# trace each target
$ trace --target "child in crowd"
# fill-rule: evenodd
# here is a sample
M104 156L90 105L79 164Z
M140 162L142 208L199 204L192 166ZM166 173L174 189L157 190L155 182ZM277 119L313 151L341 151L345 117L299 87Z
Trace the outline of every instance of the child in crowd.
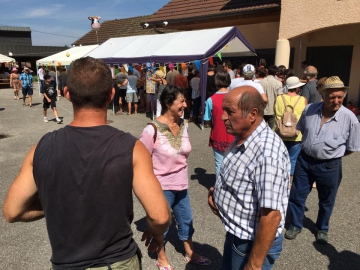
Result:
M47 74L44 77L45 82L42 88L42 92L40 92L44 95L43 104L43 109L44 107L43 113L44 117L43 121L48 124L47 115L47 110L50 106L50 104L56 118L56 121L59 125L62 121L63 120L58 117L58 113L56 107L57 92L54 84L51 80L51 76Z

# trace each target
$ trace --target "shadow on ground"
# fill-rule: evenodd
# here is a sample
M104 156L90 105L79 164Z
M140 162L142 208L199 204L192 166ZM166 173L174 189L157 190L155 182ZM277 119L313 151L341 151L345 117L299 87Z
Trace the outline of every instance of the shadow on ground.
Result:
M216 178L215 174L207 174L205 169L201 168L195 168L194 171L195 174L192 174L190 178L192 180L198 180L198 182L208 190L215 185Z
M328 243L329 244L320 244L316 242L313 243L313 244L316 250L322 254L328 257L329 261L328 269L331 270L354 269L359 269L360 263L360 255L350 251L346 250L339 252L337 251L335 247Z
M214 269L219 269L222 260L222 256L218 249L211 246L207 244L201 244L194 241L193 243L195 252L201 255L205 256L211 260L212 260L212 265L205 268L209 270ZM176 222L174 218L172 218L172 223L169 229L167 236L165 240L165 252L166 250L166 245L172 244L176 251L184 257L185 253L183 243L178 237L177 233ZM139 220L134 222L138 231L143 232L147 229L146 217ZM204 266L197 265L188 263L185 268L190 270L195 269L203 269ZM148 253L148 256L156 261L157 257L155 253Z

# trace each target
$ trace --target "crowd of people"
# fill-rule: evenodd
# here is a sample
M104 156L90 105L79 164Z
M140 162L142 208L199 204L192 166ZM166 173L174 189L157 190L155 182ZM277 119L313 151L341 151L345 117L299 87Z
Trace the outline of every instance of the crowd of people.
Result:
M132 190L145 209L148 227L142 238L149 251L157 254L156 267L161 270L173 270L165 251L165 241L173 212L177 225L178 237L183 242L185 262L207 266L212 262L193 247L194 226L188 191L188 169L187 158L192 150L188 130L190 121L197 122L202 116L211 130L208 144L213 148L216 172L215 186L210 188L207 200L211 211L221 219L226 231L221 269L271 269L281 253L286 213L290 209L290 224L284 235L288 239L295 239L302 230L306 200L315 182L319 199L319 207L315 238L318 243L324 244L328 242L329 222L342 176L341 158L360 149L360 124L354 113L342 105L348 89L338 76L333 76L317 80L317 69L312 66L305 67L304 78L295 77L292 70L261 62L259 67L244 63L233 71L230 61L224 61L222 67L208 66L205 108L200 108L201 82L198 72L171 68L168 73L158 69L150 79L155 83L156 119L145 127L139 140L129 134L106 125L108 105L114 100L118 100L121 110L127 101L127 115L138 114L138 100L143 110L151 110L151 94L145 97L146 73L135 66L112 73L103 61L87 57L73 62L67 72L67 82L62 94L73 104L74 118L69 125L45 135L27 154L19 173L10 188L2 208L7 222L32 221L45 217L52 250L52 269L141 269L141 252L134 240L130 225L134 217ZM44 76L44 117L49 104L58 113L46 89L51 80L50 74ZM31 80L26 86L26 94L30 94Z

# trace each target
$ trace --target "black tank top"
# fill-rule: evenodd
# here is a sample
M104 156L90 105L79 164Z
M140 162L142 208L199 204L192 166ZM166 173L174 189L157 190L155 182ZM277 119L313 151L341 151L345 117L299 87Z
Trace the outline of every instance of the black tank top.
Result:
M132 191L133 169L133 149L137 138L109 126L101 126L84 128L70 126L66 127L47 134L41 139L35 151L33 163L33 173L45 215L48 232L52 250L52 256L51 260L54 269L83 269L93 266L98 266L125 260L130 258L136 254L137 248L130 225L133 219L133 204Z

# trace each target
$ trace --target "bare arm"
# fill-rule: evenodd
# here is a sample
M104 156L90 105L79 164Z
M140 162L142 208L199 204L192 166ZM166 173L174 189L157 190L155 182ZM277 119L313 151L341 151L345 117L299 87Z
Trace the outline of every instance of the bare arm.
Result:
M11 185L4 203L3 209L3 213L5 218L8 223L17 222L21 221L26 222L34 221L40 219L44 217L44 213L39 199L38 192L33 176L33 162L34 152L36 148L36 145L31 148L31 149L26 156L23 163L19 173Z
M208 204L211 210L214 214L220 218L221 218L220 214L214 202L213 196L214 188L215 187L211 187L209 190L208 195Z
M267 102L268 104L268 99L265 93L262 93L261 95L266 106Z
M163 234L170 224L170 210L159 182L153 172L152 161L148 151L142 142L137 141L134 148L133 157L133 167L134 171L133 188L135 194L145 209L147 216L148 230L143 234L142 240L146 240L145 246L149 245L152 237L153 238L148 250L152 252L163 245L164 238Z
M263 262L271 247L274 241L279 224L281 220L281 216L280 211L266 208L261 208L261 215L257 232L256 231L255 241L250 254L248 262L244 269L248 270L257 269L261 270L262 268Z

